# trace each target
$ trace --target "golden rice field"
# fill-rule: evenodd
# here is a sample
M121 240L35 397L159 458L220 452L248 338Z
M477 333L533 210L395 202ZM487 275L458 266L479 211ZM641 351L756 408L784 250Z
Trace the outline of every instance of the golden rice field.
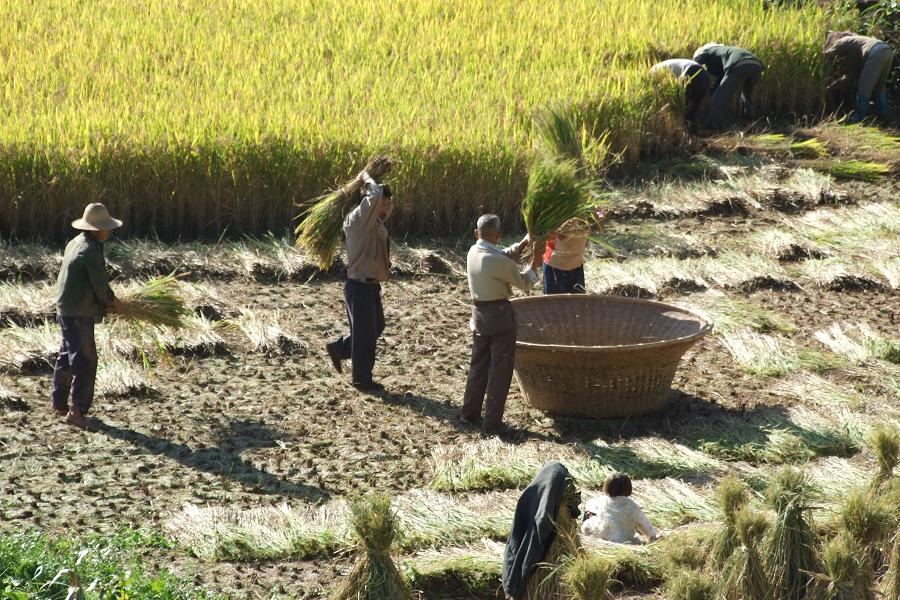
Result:
M89 201L102 200L125 219L132 233L154 233L170 238L287 231L294 207L358 169L375 151L386 150L403 161L394 178L401 197L394 228L407 231L460 231L472 215L487 210L513 215L524 190L531 111L553 100L577 104L594 137L608 130L612 143L629 159L679 145L685 140L671 92L648 80L647 68L658 59L689 55L702 43L717 41L750 47L768 66L759 89L759 107L769 114L806 113L821 108L823 63L819 48L834 18L818 7L765 9L758 0L569 1L505 0L308 1L63 0L0 3L0 88L4 117L0 123L0 235L8 237L61 237L72 214Z

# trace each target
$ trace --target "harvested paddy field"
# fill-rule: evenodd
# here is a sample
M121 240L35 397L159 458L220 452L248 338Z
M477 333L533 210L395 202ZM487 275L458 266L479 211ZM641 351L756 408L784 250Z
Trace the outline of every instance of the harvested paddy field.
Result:
M657 298L706 313L717 328L685 355L663 412L645 417L606 421L549 416L528 406L514 383L505 416L517 430L507 439L486 439L457 420L469 357L469 297L463 269L468 240L394 244L394 278L383 288L387 330L380 341L375 375L389 390L383 395L362 395L331 369L323 345L345 329L341 269L319 274L307 258L279 239L211 245L113 241L107 252L117 291L155 274L182 272L182 292L197 316L178 334L103 324L97 334L101 357L95 431L76 431L51 416L48 378L58 342L50 288L60 256L53 247L4 245L0 257L0 457L0 525L7 534L31 528L55 536L115 535L125 527L152 533L162 541L131 550L151 572L166 568L213 594L234 598L321 598L345 568L341 553L353 545L344 499L363 489L390 491L399 515L401 572L427 598L493 598L499 586L499 561L519 491L546 460L559 459L572 470L585 499L593 496L611 471L625 471L635 479L635 497L665 534L664 541L643 547L590 547L613 563L619 598L657 594L669 576L658 555L723 520L713 489L729 473L749 484L752 504L763 506L763 490L782 464L801 466L811 475L820 496L813 513L817 529L829 531L848 491L867 484L878 463L866 440L874 424L900 426L900 215L897 181L847 182L764 155L737 162L713 154L700 175L619 187L605 236L611 248L596 250L586 267L590 292Z

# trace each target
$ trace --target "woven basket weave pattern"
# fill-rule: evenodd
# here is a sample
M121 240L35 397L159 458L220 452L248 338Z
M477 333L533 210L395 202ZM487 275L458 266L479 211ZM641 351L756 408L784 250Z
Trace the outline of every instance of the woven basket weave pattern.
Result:
M644 414L660 409L664 403L682 355L712 327L704 318L686 310L657 302L609 296L572 295L555 295L514 300L518 326L516 375L524 395L534 407L554 413L598 417L620 417Z

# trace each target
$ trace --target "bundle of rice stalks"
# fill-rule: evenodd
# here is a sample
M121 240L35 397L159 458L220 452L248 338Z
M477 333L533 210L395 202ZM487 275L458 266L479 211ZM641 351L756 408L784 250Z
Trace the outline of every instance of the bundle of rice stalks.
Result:
M837 179L875 182L890 174L892 168L885 163L854 160L843 161L839 160L813 160L804 163L804 166L826 173Z
M141 289L124 295L119 299L121 303L121 309L117 316L126 320L139 321L158 326L167 326L178 330L184 326L184 319L190 312L183 299L178 293L178 281L174 274L165 276L149 279Z
M599 556L587 553L583 553L575 557L564 566L563 573L563 583L570 596L566 597L575 600L605 600L612 597L609 591L609 587L612 580L612 565L606 560Z
M851 388L838 385L816 374L802 373L778 384L771 389L775 395L791 398L801 403L827 407L842 406L857 409L864 407L867 401L867 397Z
M330 595L331 600L412 600L413 596L407 584L401 576L392 558L392 548L394 544L396 532L395 514L392 509L390 497L385 494L371 493L349 502L352 528L358 537L353 565L351 569Z
M853 542L861 548L865 554L869 554L873 549L890 539L896 526L896 522L889 508L879 499L866 491L858 489L849 493L841 508L840 515L841 522L845 531Z
M239 317L230 320L229 323L238 328L248 339L251 345L251 351L269 354L287 354L296 353L305 354L306 348L301 340L285 331L280 322L281 316L279 311L266 312L253 310L248 308L241 308Z
M759 550L760 541L769 526L764 516L744 508L735 517L735 532L740 545L736 547L734 552L726 566L723 595L724 600L771 600L773 591L778 589L777 584L770 581L764 569Z
M716 491L716 499L723 518L723 525L717 535L711 556L712 563L718 567L723 566L740 542L737 531L736 522L737 516L748 504L750 497L749 490L745 483L733 475L728 475L721 480Z
M522 204L521 211L528 232L534 240L543 239L571 219L582 218L590 219L591 211L597 204L594 184L580 175L578 162L573 159L555 157L537 157L529 172L527 192Z
M900 365L900 340L890 339L877 332L866 322L848 323L834 323L827 329L816 331L814 335L816 339L834 352L843 356L854 362L861 363L872 358L876 358Z
M561 106L549 106L535 111L533 118L533 122L536 138L535 144L537 153L543 158L555 159L560 158L575 160L580 169L583 165L583 148L580 124L574 110L565 108Z
M694 569L676 573L664 586L665 597L669 600L715 600L719 588L718 583L711 575L699 570Z
M478 545L456 548L448 547L423 551L404 561L403 567L404 575L413 587L420 590L450 589L456 586L462 588L476 598L495 597L499 584L504 544L484 540Z
M56 358L60 345L60 334L58 325L47 320L34 327L22 327L12 323L5 329L0 330L0 370L12 373L25 373L45 371L51 368Z
M580 497L573 480L569 480L562 493L554 522L555 535L550 546L546 551L543 560L532 573L528 579L524 600L570 600L564 576L565 572L564 566L572 561L583 551L580 539L580 525L576 517L579 511ZM586 586L591 578L587 577L584 582Z
M828 155L828 150L825 143L815 138L811 138L801 141L796 141L793 137L775 133L777 134L763 134L748 136L744 145L747 147L769 153L780 154L786 154L793 158L822 158Z
M116 355L102 357L98 367L96 385L98 395L102 397L113 398L133 397L147 394L151 389L148 376L150 371L146 368L138 366Z
M872 578L870 568L865 557L865 551L856 542L846 535L840 535L825 544L822 554L822 561L825 573L817 576L806 597L812 600L874 600L875 596L872 587Z
M798 600L802 598L810 581L810 573L816 572L815 536L813 526L809 517L813 495L812 485L808 475L803 471L788 467L779 472L771 482L767 490L766 501L776 512L775 521L766 539L767 572L778 598L785 600Z
M658 480L644 480L635 490L633 497L643 508L649 519L659 527L676 527L699 521L711 521L717 517L717 510L708 497L708 489L696 487L675 478L666 478Z
M877 424L870 433L867 440L876 457L878 465L878 471L873 482L873 487L877 488L890 479L900 460L900 430L897 426L890 424Z
M301 215L302 220L295 229L296 244L305 249L308 254L316 259L319 267L323 271L331 268L341 235L345 213L361 200L360 193L364 183L355 178L336 190L322 195L314 200L314 204ZM378 180L388 173L393 163L387 156L377 156L366 165L365 170L373 179Z
M883 579L881 586L881 591L887 600L900 600L900 531L894 537L894 541L889 560L889 568Z

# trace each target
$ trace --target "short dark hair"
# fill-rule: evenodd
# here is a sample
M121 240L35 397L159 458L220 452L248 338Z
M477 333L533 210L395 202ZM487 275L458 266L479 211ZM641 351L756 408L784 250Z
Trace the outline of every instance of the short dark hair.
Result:
M392 191L389 185L387 184L383 184L382 187L382 192L384 197L387 198L392 198Z
M632 493L632 483L630 478L628 475L621 473L614 473L608 477L604 483L603 488L604 493L609 497L626 496L630 496Z

